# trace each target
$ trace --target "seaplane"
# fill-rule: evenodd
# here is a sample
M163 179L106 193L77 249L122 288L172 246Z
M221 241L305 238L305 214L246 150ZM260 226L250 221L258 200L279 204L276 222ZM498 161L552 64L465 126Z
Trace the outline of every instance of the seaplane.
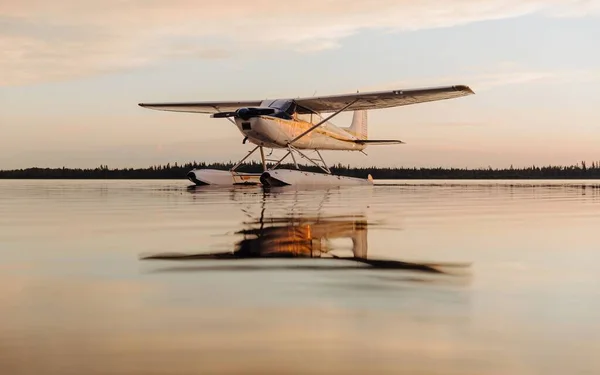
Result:
M256 146L229 170L195 169L187 173L187 178L197 185L262 185L267 187L293 185L331 186L350 185L373 185L373 178L369 175L366 179L333 175L321 154L321 150L338 150L364 152L366 146L404 144L402 140L372 140L367 137L367 111L456 98L474 94L470 87L463 85L441 87L391 90L327 96L263 100L183 102L161 103L139 103L140 107L157 110L209 114L213 118L230 120L244 136L242 143L250 142ZM263 173L244 173L237 170L256 151L260 152ZM354 111L350 127L338 127L331 122L334 117L345 111ZM266 159L265 149L279 149L286 153L280 159ZM318 168L319 172L301 170L298 159L307 161ZM295 169L278 168L289 156L292 160Z

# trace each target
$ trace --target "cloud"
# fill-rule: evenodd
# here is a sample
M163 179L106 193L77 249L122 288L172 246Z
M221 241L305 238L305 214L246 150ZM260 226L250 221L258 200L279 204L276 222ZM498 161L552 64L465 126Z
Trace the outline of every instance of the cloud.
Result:
M600 80L600 69L593 70L583 69L561 70L530 70L511 62L502 62L486 69L472 69L470 73L461 75L429 77L422 77L388 83L382 86L369 86L361 88L362 91L366 91L392 89L396 89L404 87L418 87L463 84L467 84L477 93L501 87L536 83L539 84L558 84L591 82Z
M552 84L587 82L594 81L600 79L600 70L557 70L553 71L517 71L475 76L474 81L480 90L486 90L501 86L514 85L529 83Z
M538 12L551 16L579 16L598 13L600 9L599 1L494 0L490 1L460 0L453 1L427 0L416 2L405 0L333 0L329 1L307 0L292 5L273 0L232 0L217 2L182 0L112 0L98 1L60 0L53 2L34 0L0 2L0 85L7 86L68 79L142 66L174 58L222 59L261 50L296 51L309 53L338 47L344 38L368 29L394 32L453 26L479 21L514 17Z

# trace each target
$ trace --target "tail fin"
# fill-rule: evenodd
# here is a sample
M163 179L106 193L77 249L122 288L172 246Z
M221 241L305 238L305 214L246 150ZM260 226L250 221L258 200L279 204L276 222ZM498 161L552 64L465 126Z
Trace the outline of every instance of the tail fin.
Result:
M355 110L353 116L352 122L348 130L360 139L365 140L368 138L367 133L367 110Z

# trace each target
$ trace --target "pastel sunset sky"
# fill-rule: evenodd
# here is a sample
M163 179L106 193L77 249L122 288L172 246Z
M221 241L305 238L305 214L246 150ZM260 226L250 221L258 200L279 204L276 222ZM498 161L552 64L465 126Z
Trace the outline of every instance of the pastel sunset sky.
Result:
M369 112L369 138L403 139L406 145L370 147L366 153L330 152L325 155L330 163L388 166L496 167L575 163L600 159L600 1L470 0L328 0L280 1L268 0L233 0L211 1L173 0L0 0L0 169L32 167L95 167L103 163L111 167L134 167L189 161L224 161L240 159L252 145L241 145L242 135L225 119L212 119L205 115L154 111L137 106L141 102L259 99L337 94L371 90L416 88L452 84L468 84L477 95L445 101ZM333 122L347 127L351 115L345 113Z

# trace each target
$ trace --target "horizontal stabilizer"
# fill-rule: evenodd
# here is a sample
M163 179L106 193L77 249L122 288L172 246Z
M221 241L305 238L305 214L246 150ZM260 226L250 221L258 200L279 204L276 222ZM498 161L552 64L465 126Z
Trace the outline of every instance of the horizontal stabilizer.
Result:
M354 140L353 142L358 144L373 145L384 145L401 144L405 144L405 142L398 140Z

